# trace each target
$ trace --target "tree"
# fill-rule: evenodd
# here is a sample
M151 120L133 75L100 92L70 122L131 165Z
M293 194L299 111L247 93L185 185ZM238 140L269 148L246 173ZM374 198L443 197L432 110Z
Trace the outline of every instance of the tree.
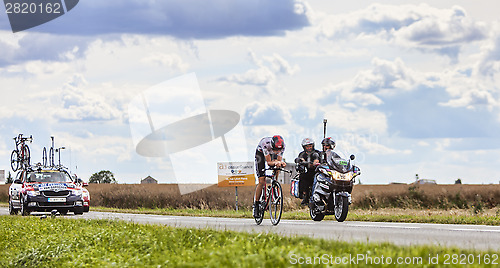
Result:
M92 175L89 180L89 183L117 183L116 178L115 180L114 175L111 171L105 170L103 170L93 174Z
M9 170L8 175L6 179L6 184L11 184L13 183L13 179Z
M460 178L458 178L455 182L455 184L462 184L462 182Z

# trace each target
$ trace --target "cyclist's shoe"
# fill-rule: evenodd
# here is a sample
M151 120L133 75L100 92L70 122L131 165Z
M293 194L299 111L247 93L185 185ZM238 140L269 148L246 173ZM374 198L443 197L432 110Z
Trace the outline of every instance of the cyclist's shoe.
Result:
M253 205L253 217L255 218L259 218L260 216L260 201L255 201Z

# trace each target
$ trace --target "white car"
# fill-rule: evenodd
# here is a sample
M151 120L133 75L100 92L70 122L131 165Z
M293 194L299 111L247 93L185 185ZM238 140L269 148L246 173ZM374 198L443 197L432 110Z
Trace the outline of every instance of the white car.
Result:
M68 172L62 168L43 168L39 167L34 169L30 168L26 170L19 171L13 183L9 188L9 211L12 216L20 212L24 216L28 215L32 212L36 211L43 212L52 211L55 209L61 214L65 215L69 210L75 214L83 214L84 208L84 191L82 185L74 182Z

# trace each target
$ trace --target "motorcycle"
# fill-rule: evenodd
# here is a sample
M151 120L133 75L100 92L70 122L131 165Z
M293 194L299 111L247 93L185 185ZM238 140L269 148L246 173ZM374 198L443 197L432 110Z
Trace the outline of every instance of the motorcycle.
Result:
M311 220L320 221L327 215L334 215L337 222L342 222L346 219L351 201L351 194L356 177L360 175L360 168L350 163L355 159L354 155L350 155L349 161L342 158L333 152L327 153L327 162L316 167L315 182L313 186L313 194L311 202L309 204Z

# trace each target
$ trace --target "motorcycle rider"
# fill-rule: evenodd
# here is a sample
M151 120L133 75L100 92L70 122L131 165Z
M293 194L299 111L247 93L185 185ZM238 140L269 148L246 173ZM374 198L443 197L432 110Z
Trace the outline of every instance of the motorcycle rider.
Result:
M262 138L258 145L256 149L255 158L256 176L257 175L259 182L257 186L254 198L253 211L253 217L258 218L260 215L259 207L260 209L260 199L262 191L266 184L265 169L265 165L277 167L285 167L286 163L282 159L285 148L285 143L283 138L279 135L275 135L272 137L266 137Z
M323 164L327 164L327 160L329 155L331 154L335 158L340 158L340 156L334 152L332 151L335 149L336 143L331 137L326 137L328 138L324 138L321 143L322 145L322 151L320 154L320 163Z
M333 151L335 149L336 143L331 137L328 137L323 139L321 143L322 145L322 152L320 152L320 164L324 165L328 165L328 159L333 158L340 158L340 156ZM314 176L313 184L312 189L312 194L309 200L309 205L313 205L313 202L316 202L316 207L320 208L324 207L317 192L317 190L321 190L320 189L316 189L317 181L317 176Z
M311 188L313 183L315 171L316 166L319 165L320 159L320 152L314 148L315 142L310 138L304 138L301 144L304 150L298 155L295 161L297 164L297 169L300 173L299 178L299 191L303 200L300 205L308 205L311 193Z

